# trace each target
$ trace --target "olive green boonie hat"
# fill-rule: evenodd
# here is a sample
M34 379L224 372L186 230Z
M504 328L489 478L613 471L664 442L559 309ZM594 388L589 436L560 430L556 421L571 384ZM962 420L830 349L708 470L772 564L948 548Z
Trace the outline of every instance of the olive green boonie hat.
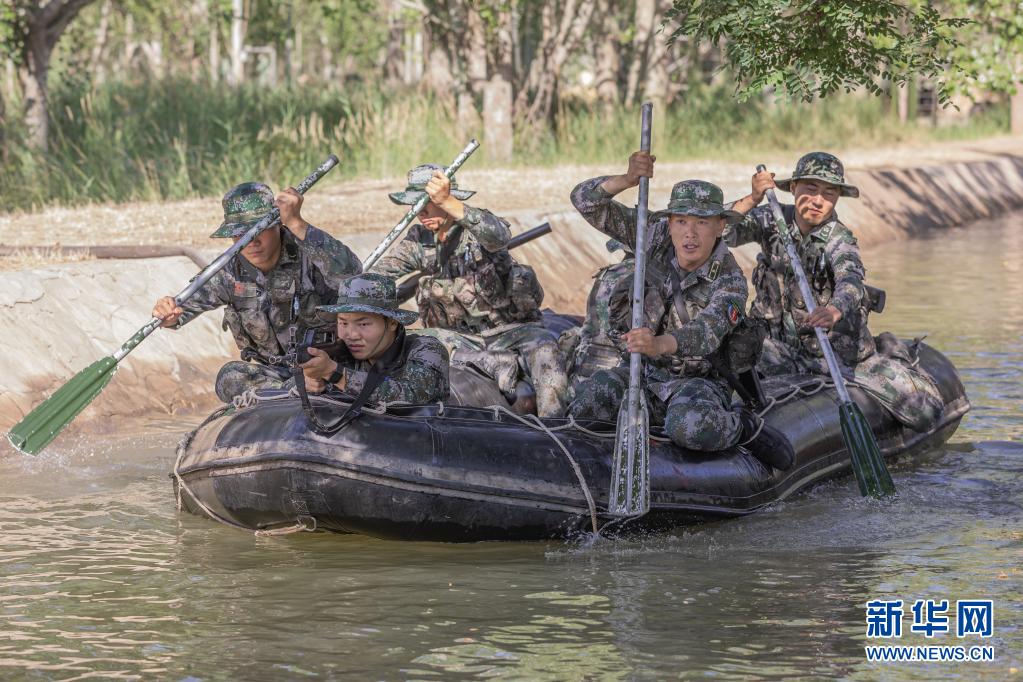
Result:
M246 182L235 187L225 194L222 201L224 212L224 220L218 229L209 236L213 238L227 238L240 237L263 218L273 209L274 195L270 187L265 184L256 182Z
M333 305L317 306L318 311L331 314L363 312L381 315L395 320L404 325L413 324L418 318L418 313L401 309L397 300L395 280L384 275L373 273L366 273L346 277L339 286L337 302Z
M805 179L819 180L839 187L841 196L856 198L860 197L858 188L845 182L844 171L844 166L838 158L831 154L823 152L811 152L800 158L791 177L776 181L777 188L791 193L791 183L796 180Z
M698 180L688 180L675 184L672 189L667 209L656 213L655 217L673 214L679 214L706 217L723 216L730 225L743 220L743 215L725 207L723 199L723 192L718 186L712 183Z
M435 170L444 171L444 167L437 164L424 164L414 168L408 172L406 190L397 192L389 193L389 197L393 203L401 205L414 205L425 193L425 188ZM473 196L476 192L459 189L456 180L452 176L450 194L456 198L463 201Z

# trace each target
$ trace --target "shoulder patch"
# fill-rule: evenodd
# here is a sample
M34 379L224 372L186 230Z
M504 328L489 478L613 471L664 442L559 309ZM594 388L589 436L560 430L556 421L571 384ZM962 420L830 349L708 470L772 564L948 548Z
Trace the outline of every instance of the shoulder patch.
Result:
M737 324L741 316L739 309L733 304L729 304L727 309L727 313L729 321L733 326Z

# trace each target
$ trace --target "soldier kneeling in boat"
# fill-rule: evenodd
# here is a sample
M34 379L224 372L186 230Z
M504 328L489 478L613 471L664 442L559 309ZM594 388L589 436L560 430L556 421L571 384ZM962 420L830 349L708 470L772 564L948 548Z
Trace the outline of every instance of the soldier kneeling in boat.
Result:
M753 176L752 193L732 205L734 210L747 214L744 220L730 227L724 237L731 247L756 241L762 249L752 276L756 297L750 314L766 321L768 333L758 366L765 375L801 373L829 376L828 368L812 328L825 328L836 355L856 384L873 396L902 423L920 432L928 430L940 417L944 408L940 393L931 378L916 368L915 352L888 332L875 339L867 327L868 314L874 307L864 284L865 272L854 234L839 219L835 209L840 197L858 198L858 188L845 182L844 167L838 158L825 152L812 152L799 159L792 177L775 182L771 173L764 171ZM795 204L781 206L815 299L816 310L809 315L778 235L769 205L757 207L768 188L776 187L793 194Z
M421 223L413 226L408 235L370 270L397 278L416 271L424 273L418 284L416 299L424 325L450 349L454 363L475 365L495 378L506 396L513 395L520 372L531 380L536 396L536 408L540 417L562 417L569 383L555 334L543 327L540 309L544 291L531 267L517 263L506 248L511 235L508 222L486 210L463 204L474 192L460 189L444 175L441 165L425 164L410 170L406 190L388 195L398 205L413 205L426 193L431 198L419 215Z
M312 359L302 365L307 391L321 393L329 386L364 401L422 404L446 400L449 392L449 360L447 351L440 341L430 336L407 333L405 326L416 321L418 313L398 308L394 279L378 274L367 273L342 280L335 303L317 308L323 313L335 316L339 345L332 354L314 347L308 348Z
M713 452L744 443L762 461L783 470L791 466L794 458L792 447L780 433L757 420L747 408L733 409L731 403L732 388L726 376L734 371L726 361L728 344L757 348L760 338L743 338L757 334L745 321L747 286L743 273L721 238L726 223L743 219L740 215L724 208L721 188L708 182L689 180L674 185L667 209L651 215L648 228L648 258L644 309L647 326L625 331L623 351L645 354L645 383L653 421L661 421L673 442L687 449ZM572 192L572 202L592 226L635 250L636 237L636 211L612 200L613 196L652 175L654 158L644 151L631 155L628 170L624 175L597 178L580 183ZM578 388L568 412L576 418L614 421L628 387L629 370L624 356L622 366L597 372Z
M328 234L308 224L300 214L304 197L291 187L275 196L266 184L251 182L234 187L223 197L224 221L211 237L238 240L277 205L281 224L267 229L254 239L188 301L178 306L172 296L158 299L152 313L163 320L162 326L176 329L208 310L225 307L223 326L231 331L240 350L242 361L230 361L222 367L216 379L216 394L225 403L250 389L281 389L290 383L291 372L284 357L296 326L309 329L325 325L316 315L316 306L333 302L342 279L363 269L360 260L348 247Z

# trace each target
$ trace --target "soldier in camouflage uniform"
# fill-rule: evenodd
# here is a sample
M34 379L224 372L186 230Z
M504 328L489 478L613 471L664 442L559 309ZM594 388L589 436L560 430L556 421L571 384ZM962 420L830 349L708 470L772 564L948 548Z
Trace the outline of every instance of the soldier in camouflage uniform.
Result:
M711 359L744 318L747 295L746 277L720 237L727 222L742 220L740 215L724 208L722 190L708 182L690 180L674 185L667 210L652 214L648 226L649 245L644 306L646 326L623 333L626 351L644 353L645 383L653 421L663 421L665 429L675 443L690 450L715 451L729 448L755 433L755 421L747 409L731 409L731 387ZM639 177L653 175L653 157L643 151L630 156L629 171L622 176L600 177L580 183L572 192L572 202L591 225L635 250L636 234L636 211L612 200L613 195L638 183ZM597 372L579 388L568 412L575 417L614 421L628 387L629 371L623 359L621 367ZM785 439L766 425L750 447L758 457L779 468L791 467L793 452Z
M318 348L309 348L311 359L302 365L307 389L313 392L322 392L328 385L356 397L364 390L369 390L368 400L375 402L397 402L420 404L446 400L449 392L449 362L447 350L439 340L430 336L407 333L404 327L416 321L418 313L399 309L394 279L382 275L369 273L350 277L341 282L335 304L318 307L324 313L336 316L338 338L344 345L332 355Z
M361 271L361 262L351 250L328 234L306 223L299 213L304 197L291 187L275 196L266 184L249 182L236 186L223 197L224 222L210 237L239 239L277 204L282 224L262 232L186 302L178 306L171 296L157 301L152 314L163 319L162 326L176 329L208 310L225 307L223 326L230 330L241 352L242 360L229 362L222 367L216 379L216 393L225 403L249 389L284 387L291 378L282 356L286 354L294 325L304 330L325 325L316 315L316 306L334 301L341 281L344 277Z
M388 195L396 205L413 205L425 192L431 199L419 216L421 223L413 226L408 235L371 269L395 278L417 271L425 273L419 281L416 298L424 327L438 328L437 336L448 346L454 363L474 363L502 382L506 395L514 391L514 379L523 369L535 388L538 415L545 417L562 416L568 380L555 335L542 326L540 307L544 293L532 269L515 261L506 248L510 235L509 224L489 211L462 203L474 194L446 178L440 165L424 164L409 171L407 189Z
M767 321L769 332L758 367L766 374L801 373L830 374L812 327L826 328L835 353L857 384L879 400L899 421L921 432L929 428L940 416L944 406L935 383L928 376L897 356L910 354L901 343L894 352L878 353L867 323L870 304L864 288L865 272L854 235L839 219L834 207L842 196L858 198L858 188L845 182L843 165L834 155L817 151L801 157L791 178L775 181L767 171L753 176L753 193L735 203L732 209L747 214L744 220L726 230L725 239L732 247L755 241L762 248L752 278L757 295L750 313ZM777 232L770 206L757 207L768 188L775 186L794 195L794 205L782 205L783 213L792 233L817 306L813 314L808 314Z

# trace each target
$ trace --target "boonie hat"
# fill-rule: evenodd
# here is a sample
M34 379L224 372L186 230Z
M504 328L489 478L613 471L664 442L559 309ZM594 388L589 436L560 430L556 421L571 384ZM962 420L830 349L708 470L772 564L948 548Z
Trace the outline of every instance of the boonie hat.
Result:
M389 197L393 203L401 205L414 205L425 193L425 188L435 170L443 171L444 167L438 164L423 164L412 169L408 172L406 189L402 191L389 193ZM450 194L460 200L465 200L473 196L476 192L459 189L454 177L451 177Z
M796 180L805 179L813 179L822 181L839 187L841 196L856 198L860 197L858 188L845 182L844 167L840 160L834 155L824 152L811 152L800 158L791 177L776 181L777 188L791 193L791 183Z
M378 273L365 273L346 277L339 285L337 301L333 305L318 306L316 310L330 314L364 312L378 314L395 320L404 326L414 323L419 317L417 312L401 309L398 304L395 282L393 278Z

